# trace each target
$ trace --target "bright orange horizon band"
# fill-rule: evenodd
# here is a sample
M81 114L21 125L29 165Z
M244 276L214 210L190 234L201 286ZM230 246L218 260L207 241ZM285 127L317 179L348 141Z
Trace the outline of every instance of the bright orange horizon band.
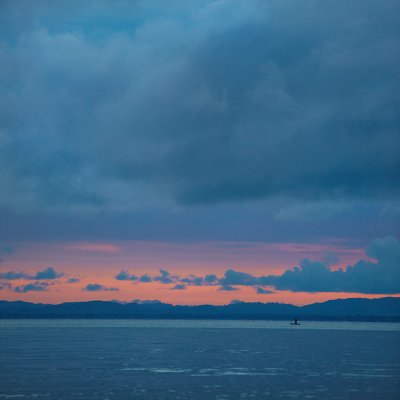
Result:
M162 284L158 282L142 283L135 281L120 281L114 278L122 270L138 276L145 274L158 275L160 267L182 277L192 274L199 276L214 274L221 278L227 269L248 273L256 276L265 275L277 275L297 265L304 258L323 260L328 254L335 254L338 258L337 263L330 268L335 269L352 264L365 256L363 250L358 248L350 248L339 242L333 241L321 244L217 242L194 242L186 243L130 241L96 242L28 242L13 244L17 250L0 265L0 272L13 271L23 271L31 275L50 266L63 274L62 278L47 281L49 285L42 291L15 292L15 287L22 287L33 281L21 279L10 281L14 289L3 289L0 293L1 299L49 303L59 303L71 301L107 300L129 301L136 300L157 300L173 304L227 304L234 300L253 302L279 302L300 305L340 298L360 297L371 298L382 297L384 294L366 294L342 292L303 292L281 291L270 288L272 293L258 294L253 287L237 285L230 291L219 290L219 286L195 286L187 285L184 290L172 290L173 284ZM86 291L87 284L97 284L106 289L118 289L114 290ZM67 283L69 278L78 278L79 282Z

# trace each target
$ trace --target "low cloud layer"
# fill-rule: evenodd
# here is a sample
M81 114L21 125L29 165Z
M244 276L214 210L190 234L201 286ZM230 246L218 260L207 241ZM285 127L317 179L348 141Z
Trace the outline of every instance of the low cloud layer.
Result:
M391 236L386 238L373 240L370 245L366 250L366 255L376 261L361 260L353 265L348 266L344 270L340 269L335 271L331 270L326 263L312 261L307 259L302 261L298 267L288 270L281 275L268 277L268 282L278 290L304 291L311 292L354 292L372 294L393 294L400 293L400 242Z
M21 271L17 272L13 271L4 272L0 272L0 279L11 280L19 280L23 279L32 280L55 280L65 275L61 272L57 272L53 267L48 267L48 268L38 272L34 275Z
M70 278L68 279L67 279L66 283L72 284L77 283L81 282L80 281L80 279L78 278Z
M106 291L117 291L120 289L113 287L107 287L97 283L89 283L91 284L87 284L85 288L82 290L91 292Z
M256 276L249 273L228 269L221 278L214 275L199 276L193 275L182 277L174 275L163 269L160 270L160 275L152 277L148 275L148 282L158 282L169 285L174 284L173 288L183 290L190 286L217 286L218 290L229 291L236 290L241 286L253 287L257 294L271 294L275 290L287 290L295 292L349 292L369 294L400 294L400 242L392 236L373 240L367 248L365 254L368 259L361 260L343 269L334 270L329 267L334 257L330 255L325 261L314 261L307 259L302 260L299 266L289 269L279 275L272 275ZM120 276L122 272L115 277L116 279ZM124 273L129 277L129 273Z
M130 280L135 281L139 279L138 277L123 270L120 273L115 276L115 279L122 281L126 280Z
M173 286L170 290L184 290L186 289L186 285L182 283L178 284L177 284Z
M222 291L233 291L243 287L253 288L257 294L266 295L279 291L306 292L340 292L374 294L400 294L400 241L392 236L374 239L365 250L365 258L343 268L335 269L331 266L334 259L337 263L337 257L332 253L322 261L304 259L296 266L276 275L257 275L233 269L227 269L222 276L211 274L204 275L190 274L183 276L171 272L165 269L160 269L157 275L148 274L140 275L124 270L115 275L116 281L126 281L135 284L158 283L166 286L172 290L186 290L191 287L212 287ZM32 291L46 291L50 285L57 285L61 283L73 284L81 281L77 278L71 277L62 279L65 275L51 267L33 273L28 273L21 271L9 271L0 273L0 290L12 290L18 293L26 293ZM91 292L102 291L118 291L119 287L110 287L97 283L89 283L82 290ZM13 282L31 280L32 282L17 285Z
M35 282L29 284L17 286L14 288L14 292L21 293L25 293L33 291L46 291L49 285L49 283L45 282Z

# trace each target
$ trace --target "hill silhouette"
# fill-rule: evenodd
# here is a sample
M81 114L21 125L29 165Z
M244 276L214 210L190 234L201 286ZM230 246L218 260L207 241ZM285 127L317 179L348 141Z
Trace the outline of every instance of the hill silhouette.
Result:
M370 321L400 321L400 298L390 297L374 299L339 299L302 306L279 303L257 303L237 302L227 305L218 306L212 305L201 305L193 306L168 304L156 301L144 302L121 303L116 301L104 301L70 302L58 304L52 304L32 303L20 301L0 301L0 318L134 318L189 319L248 319L269 320L298 318L304 320L347 320Z

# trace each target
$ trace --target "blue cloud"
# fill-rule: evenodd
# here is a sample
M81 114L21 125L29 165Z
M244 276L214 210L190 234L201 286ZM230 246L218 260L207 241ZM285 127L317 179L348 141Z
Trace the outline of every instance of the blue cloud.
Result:
M26 293L32 291L46 291L49 285L47 282L36 282L28 284L19 286L18 286L14 288L14 291L18 293Z
M213 284L218 282L218 279L216 275L214 274L207 274L204 278L204 282L207 284Z
M257 284L259 284L259 278L256 277L248 273L236 271L231 269L225 271L224 275L225 276L218 281L222 285L238 285L253 286Z
M205 278L191 274L188 276L180 279L180 281L186 284L194 286L200 286L204 285L205 281Z
M353 292L371 294L395 294L400 293L400 242L392 236L373 240L366 250L366 255L377 260L375 261L360 260L353 265L348 266L344 269L335 270L331 270L326 263L322 262L313 261L306 259L301 262L299 266L285 271L282 275L265 277L266 282L278 290L305 291L310 292Z
M90 283L92 284L87 284L85 288L83 290L92 292L97 291L117 291L120 289L113 287L107 287L97 283Z
M138 277L123 270L121 270L115 277L115 279L123 281L124 280L130 280L135 281L139 279Z
M42 271L38 271L36 274L32 279L39 280L53 280L63 276L63 273L59 272L58 272L51 267L48 267L48 268Z
M270 294L274 293L274 292L268 289L258 286L256 286L255 289L256 289L256 293L259 294Z
M240 286L246 286L253 287L258 294L269 294L274 292L270 289L311 292L353 292L369 294L395 294L400 293L400 242L392 236L374 239L366 249L366 255L377 261L361 260L352 265L348 266L344 269L332 270L329 265L337 258L334 254L329 254L324 261L314 261L306 258L300 262L299 266L289 269L278 275L266 275L256 276L252 274L231 269L226 270L221 278L211 273L203 277L194 275L183 276L173 275L168 271L161 269L159 276L152 277L148 275L142 282L148 282L157 281L164 284L176 284L175 288L181 284L191 286L219 286L219 290L231 291Z
M30 280L54 280L65 275L61 272L58 272L54 269L52 267L48 267L47 269L40 271L33 275L26 273L22 271L12 271L4 272L0 273L0 279L13 280L19 280L23 279Z
M65 282L68 283L72 284L75 283L79 283L80 281L80 279L78 278L70 278Z
M141 276L140 275L139 281L143 283L147 283L152 281L152 278L149 276L151 275L145 274Z
M19 272L11 271L7 271L9 272L4 272L0 273L0 279L11 280L26 279L30 279L34 278L32 276L21 271Z
M209 204L286 197L318 200L332 198L390 200L399 197L397 143L399 87L398 79L399 55L398 1L392 0L381 2L350 0L342 7L335 7L335 2L301 1L294 3L245 0L234 3L206 1L185 6L174 3L168 13L163 5L144 7L134 2L117 1L119 7L107 18L111 8L102 5L94 10L81 2L72 2L66 14L49 0L30 7L21 19L12 18L19 10L18 1L2 4L2 46L0 60L14 67L3 71L0 86L4 87L2 103L7 104L10 95L16 103L6 109L2 129L5 138L0 163L3 175L2 206L17 210L26 205L43 212L49 207L111 209L134 206L145 200L163 199L184 204ZM135 16L130 24L114 24L127 15ZM30 75L22 72L28 58L30 62ZM93 12L101 16L98 20L86 17ZM33 132L41 131L42 140L38 142ZM69 29L72 20L77 27L76 31ZM32 185L21 185L27 179Z
M182 283L178 284L177 284L173 286L170 290L184 290L186 289L186 285Z
M178 278L178 277L171 275L170 272L164 269L159 269L160 275L153 278L154 281L158 281L163 284L169 284L175 282Z
M225 284L221 285L218 289L218 291L233 291L240 290L236 287L228 284Z

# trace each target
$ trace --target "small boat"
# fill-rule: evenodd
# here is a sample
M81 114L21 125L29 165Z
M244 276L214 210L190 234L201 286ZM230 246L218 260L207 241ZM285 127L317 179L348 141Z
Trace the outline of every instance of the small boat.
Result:
M300 325L300 324L297 319L296 317L294 320L294 322L291 322L290 325Z

